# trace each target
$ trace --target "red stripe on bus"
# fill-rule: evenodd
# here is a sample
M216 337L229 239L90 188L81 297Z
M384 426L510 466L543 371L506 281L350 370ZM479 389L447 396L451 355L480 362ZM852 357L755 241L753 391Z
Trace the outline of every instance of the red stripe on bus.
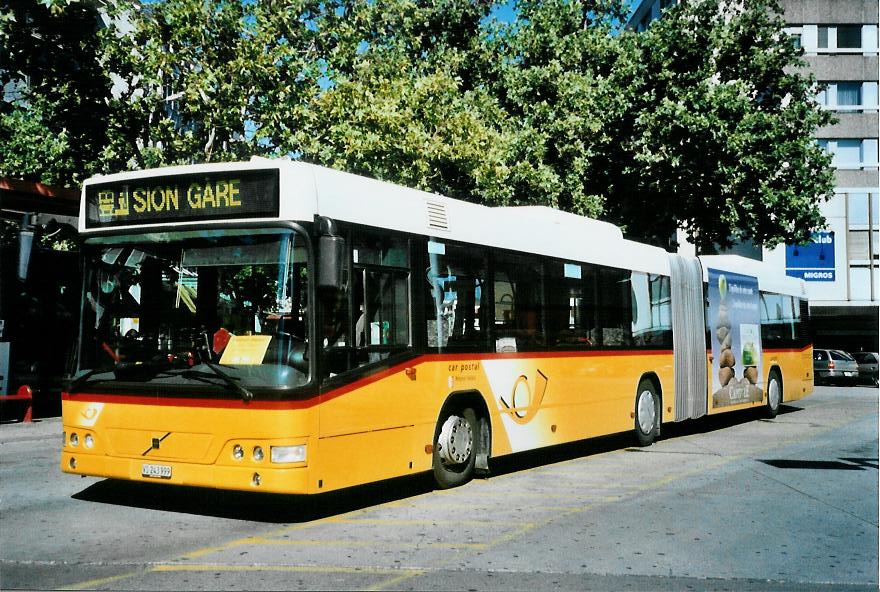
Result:
M135 395L89 393L76 394L62 393L62 400L95 403L104 403L185 407L241 409L299 409L311 407L317 403L317 396L309 399L300 400L272 401L253 401L247 402L235 399L221 399L166 397L150 397Z
M327 401L404 371L405 368L412 367L425 363L436 362L508 359L533 359L646 355L673 355L672 350L598 350L582 352L550 352L482 353L470 355L446 354L425 354L320 394L303 400L267 401L258 400L247 402L236 399L183 398L111 394L88 393L76 394L62 393L62 400L88 402L189 407L272 410L289 410L310 408L322 401Z
M765 348L763 353L801 353L805 352L812 347L812 345L800 348Z

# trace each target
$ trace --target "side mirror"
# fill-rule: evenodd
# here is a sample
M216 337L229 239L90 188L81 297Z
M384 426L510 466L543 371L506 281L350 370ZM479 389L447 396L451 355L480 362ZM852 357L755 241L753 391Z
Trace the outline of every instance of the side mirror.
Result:
M318 288L329 288L340 289L344 288L346 260L347 254L345 240L337 234L335 222L323 217L319 222L320 234L318 242L317 283Z
M25 220L22 224L19 237L19 243L18 278L23 282L27 280L29 266L34 238L34 231L33 227L28 221L29 216L25 216Z

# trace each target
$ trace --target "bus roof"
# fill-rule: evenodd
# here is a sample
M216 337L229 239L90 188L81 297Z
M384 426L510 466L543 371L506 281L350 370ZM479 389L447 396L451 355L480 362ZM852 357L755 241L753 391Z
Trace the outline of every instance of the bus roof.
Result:
M96 177L88 180L84 185L81 212L86 212L86 192L89 185L215 172L256 171L277 168L280 179L279 217L252 219L248 221L275 220L312 221L316 215L361 225L427 236L439 241L456 241L544 255L566 260L584 262L665 275L670 275L669 255L664 249L625 239L616 225L542 206L488 207L303 162L255 157L248 162L224 163L170 167ZM801 280L778 275L778 271L761 262L734 256L703 256L704 276L708 267L759 277L760 289L800 295L804 292ZM184 227L208 222L200 218L191 222L175 222L168 225ZM115 226L114 230L143 230L144 226ZM80 219L80 231L88 235L95 231L84 228L83 214Z
M729 255L705 255L699 257L702 264L704 281L708 281L708 269L710 268L737 273L748 276L757 277L759 288L764 291L797 296L806 299L806 286L804 281L800 279L781 274L778 269L763 262L739 256Z

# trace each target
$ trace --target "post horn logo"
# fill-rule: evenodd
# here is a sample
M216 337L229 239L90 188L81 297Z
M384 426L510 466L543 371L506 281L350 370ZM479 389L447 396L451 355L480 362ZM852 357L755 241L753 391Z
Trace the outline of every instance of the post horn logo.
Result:
M534 388L531 388L527 375L520 375L514 383L509 397L502 394L499 398L501 403L507 410L511 418L518 424L525 424L531 421L537 413L544 398L549 380L543 372L537 369L534 381Z

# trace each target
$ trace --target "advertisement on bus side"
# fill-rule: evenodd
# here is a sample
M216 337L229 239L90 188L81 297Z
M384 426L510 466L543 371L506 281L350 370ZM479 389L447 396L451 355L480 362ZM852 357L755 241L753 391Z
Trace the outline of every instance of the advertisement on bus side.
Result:
M757 278L709 268L709 325L711 334L712 354L713 408L761 401L763 397L761 336L760 329L760 296Z

